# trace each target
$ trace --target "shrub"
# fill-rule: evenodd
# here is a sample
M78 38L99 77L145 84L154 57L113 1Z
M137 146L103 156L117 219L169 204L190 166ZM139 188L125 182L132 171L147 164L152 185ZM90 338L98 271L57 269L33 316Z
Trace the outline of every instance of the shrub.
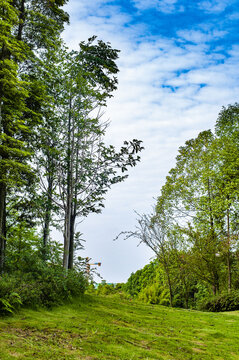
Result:
M138 296L138 299L146 303L154 304L158 304L168 306L170 303L168 290L163 287L162 285L155 283L152 284L147 286L143 289L141 291Z
M161 271L159 271L159 266L157 260L154 260L148 264L142 269L138 270L134 273L131 274L125 285L125 291L129 293L132 297L133 296L137 297L138 295L141 291L143 289L150 284L154 283L157 276L157 273Z
M41 275L37 281L40 291L40 303L44 306L49 307L61 304L67 300L71 299L73 297L84 293L86 285L86 280L82 273L73 270L69 270L66 275L66 273L61 267L57 266L51 267L46 267Z
M13 312L19 308L22 304L21 298L18 293L14 292L10 292L5 298L0 298L0 313L5 314L13 313Z
M13 312L21 306L24 306L33 308L37 308L41 306L48 307L61 304L67 300L69 300L73 297L84 293L86 285L86 280L82 273L70 269L67 274L60 266L49 266L45 265L40 267L37 272L24 274L19 273L9 276L5 276L0 279L0 314L4 314Z
M99 285L97 289L97 294L104 295L108 295L112 294L116 292L115 289L114 285L112 284L103 283L99 284Z
M239 310L239 292L238 290L228 293L224 293L220 295L213 297L210 298L201 303L200 310L202 310L216 312L230 311Z
M0 314L8 314L13 312L17 309L22 305L22 301L20 296L16 290L17 285L17 281L14 277L10 277L6 278L2 277L1 279L0 277Z

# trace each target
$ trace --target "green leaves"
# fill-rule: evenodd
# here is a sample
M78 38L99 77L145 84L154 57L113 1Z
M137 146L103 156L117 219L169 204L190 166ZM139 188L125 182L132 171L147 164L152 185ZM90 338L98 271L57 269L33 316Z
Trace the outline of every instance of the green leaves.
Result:
M155 218L160 217L166 213L169 230L169 236L171 237L176 227L178 233L176 239L183 235L183 242L190 256L191 268L198 278L213 286L215 292L219 291L219 288L228 286L230 291L232 284L231 274L232 270L231 264L235 261L235 251L238 240L238 224L237 220L238 212L238 184L239 175L238 171L239 145L238 139L239 107L237 103L222 109L216 124L216 131L215 136L210 130L201 132L197 138L186 141L185 146L179 148L176 165L170 172L157 203ZM227 267L228 284L225 283L225 267ZM180 249L182 245L180 241L176 240L176 246Z

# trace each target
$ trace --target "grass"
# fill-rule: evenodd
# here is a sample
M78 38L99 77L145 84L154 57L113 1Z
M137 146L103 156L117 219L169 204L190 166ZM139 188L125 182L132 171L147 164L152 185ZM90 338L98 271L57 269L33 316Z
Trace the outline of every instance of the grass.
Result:
M58 307L50 311L45 310L35 311L26 309L11 317L0 318L0 360L21 359L41 359L62 360L85 359L89 360L108 359L122 360L151 359L158 360L165 359L169 360L200 359L219 359L224 360L239 359L239 312L223 313L204 313L196 311L173 309L161 306L155 306L143 304L110 296L105 297L85 295L83 298L76 300L71 304Z

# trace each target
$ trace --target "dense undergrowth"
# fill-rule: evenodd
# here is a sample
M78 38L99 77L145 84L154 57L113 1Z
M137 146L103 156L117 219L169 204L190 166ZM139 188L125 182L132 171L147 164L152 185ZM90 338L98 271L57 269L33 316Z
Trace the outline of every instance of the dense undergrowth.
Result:
M51 307L55 305L60 305L74 297L83 293L85 289L86 283L85 279L81 272L71 270L66 273L60 266L52 266L42 266L42 269L35 273L16 273L9 275L7 274L1 277L0 286L0 314L5 314L13 312L17 310L21 307L30 307L35 309L41 307Z
M0 277L0 315L4 315L12 313L18 310L22 307L26 307L36 309L41 307L45 307L49 308L56 305L60 305L76 296L84 293L87 283L84 273L78 265L74 270L65 271L62 266L62 245L53 243L49 244L48 257L44 261L42 255L40 237L34 236L34 238L21 239L21 249L18 242L14 239L8 248L5 266L6 270Z

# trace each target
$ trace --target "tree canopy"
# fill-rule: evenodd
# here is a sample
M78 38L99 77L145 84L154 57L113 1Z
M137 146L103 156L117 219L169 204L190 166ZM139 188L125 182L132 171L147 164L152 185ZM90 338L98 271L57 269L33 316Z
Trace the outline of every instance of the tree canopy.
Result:
M136 231L126 232L126 237L135 237L152 249L161 265L167 280L167 285L170 296L171 305L175 304L180 288L187 307L191 296L191 303L195 300L200 289L206 288L206 296L211 293L215 295L236 290L239 286L238 277L239 263L238 259L239 243L239 225L238 221L239 207L238 187L239 172L238 132L239 126L239 105L235 104L223 107L216 122L215 132L209 130L199 133L197 137L186 141L184 146L180 146L175 166L170 170L159 196L153 213L149 215L139 215Z

